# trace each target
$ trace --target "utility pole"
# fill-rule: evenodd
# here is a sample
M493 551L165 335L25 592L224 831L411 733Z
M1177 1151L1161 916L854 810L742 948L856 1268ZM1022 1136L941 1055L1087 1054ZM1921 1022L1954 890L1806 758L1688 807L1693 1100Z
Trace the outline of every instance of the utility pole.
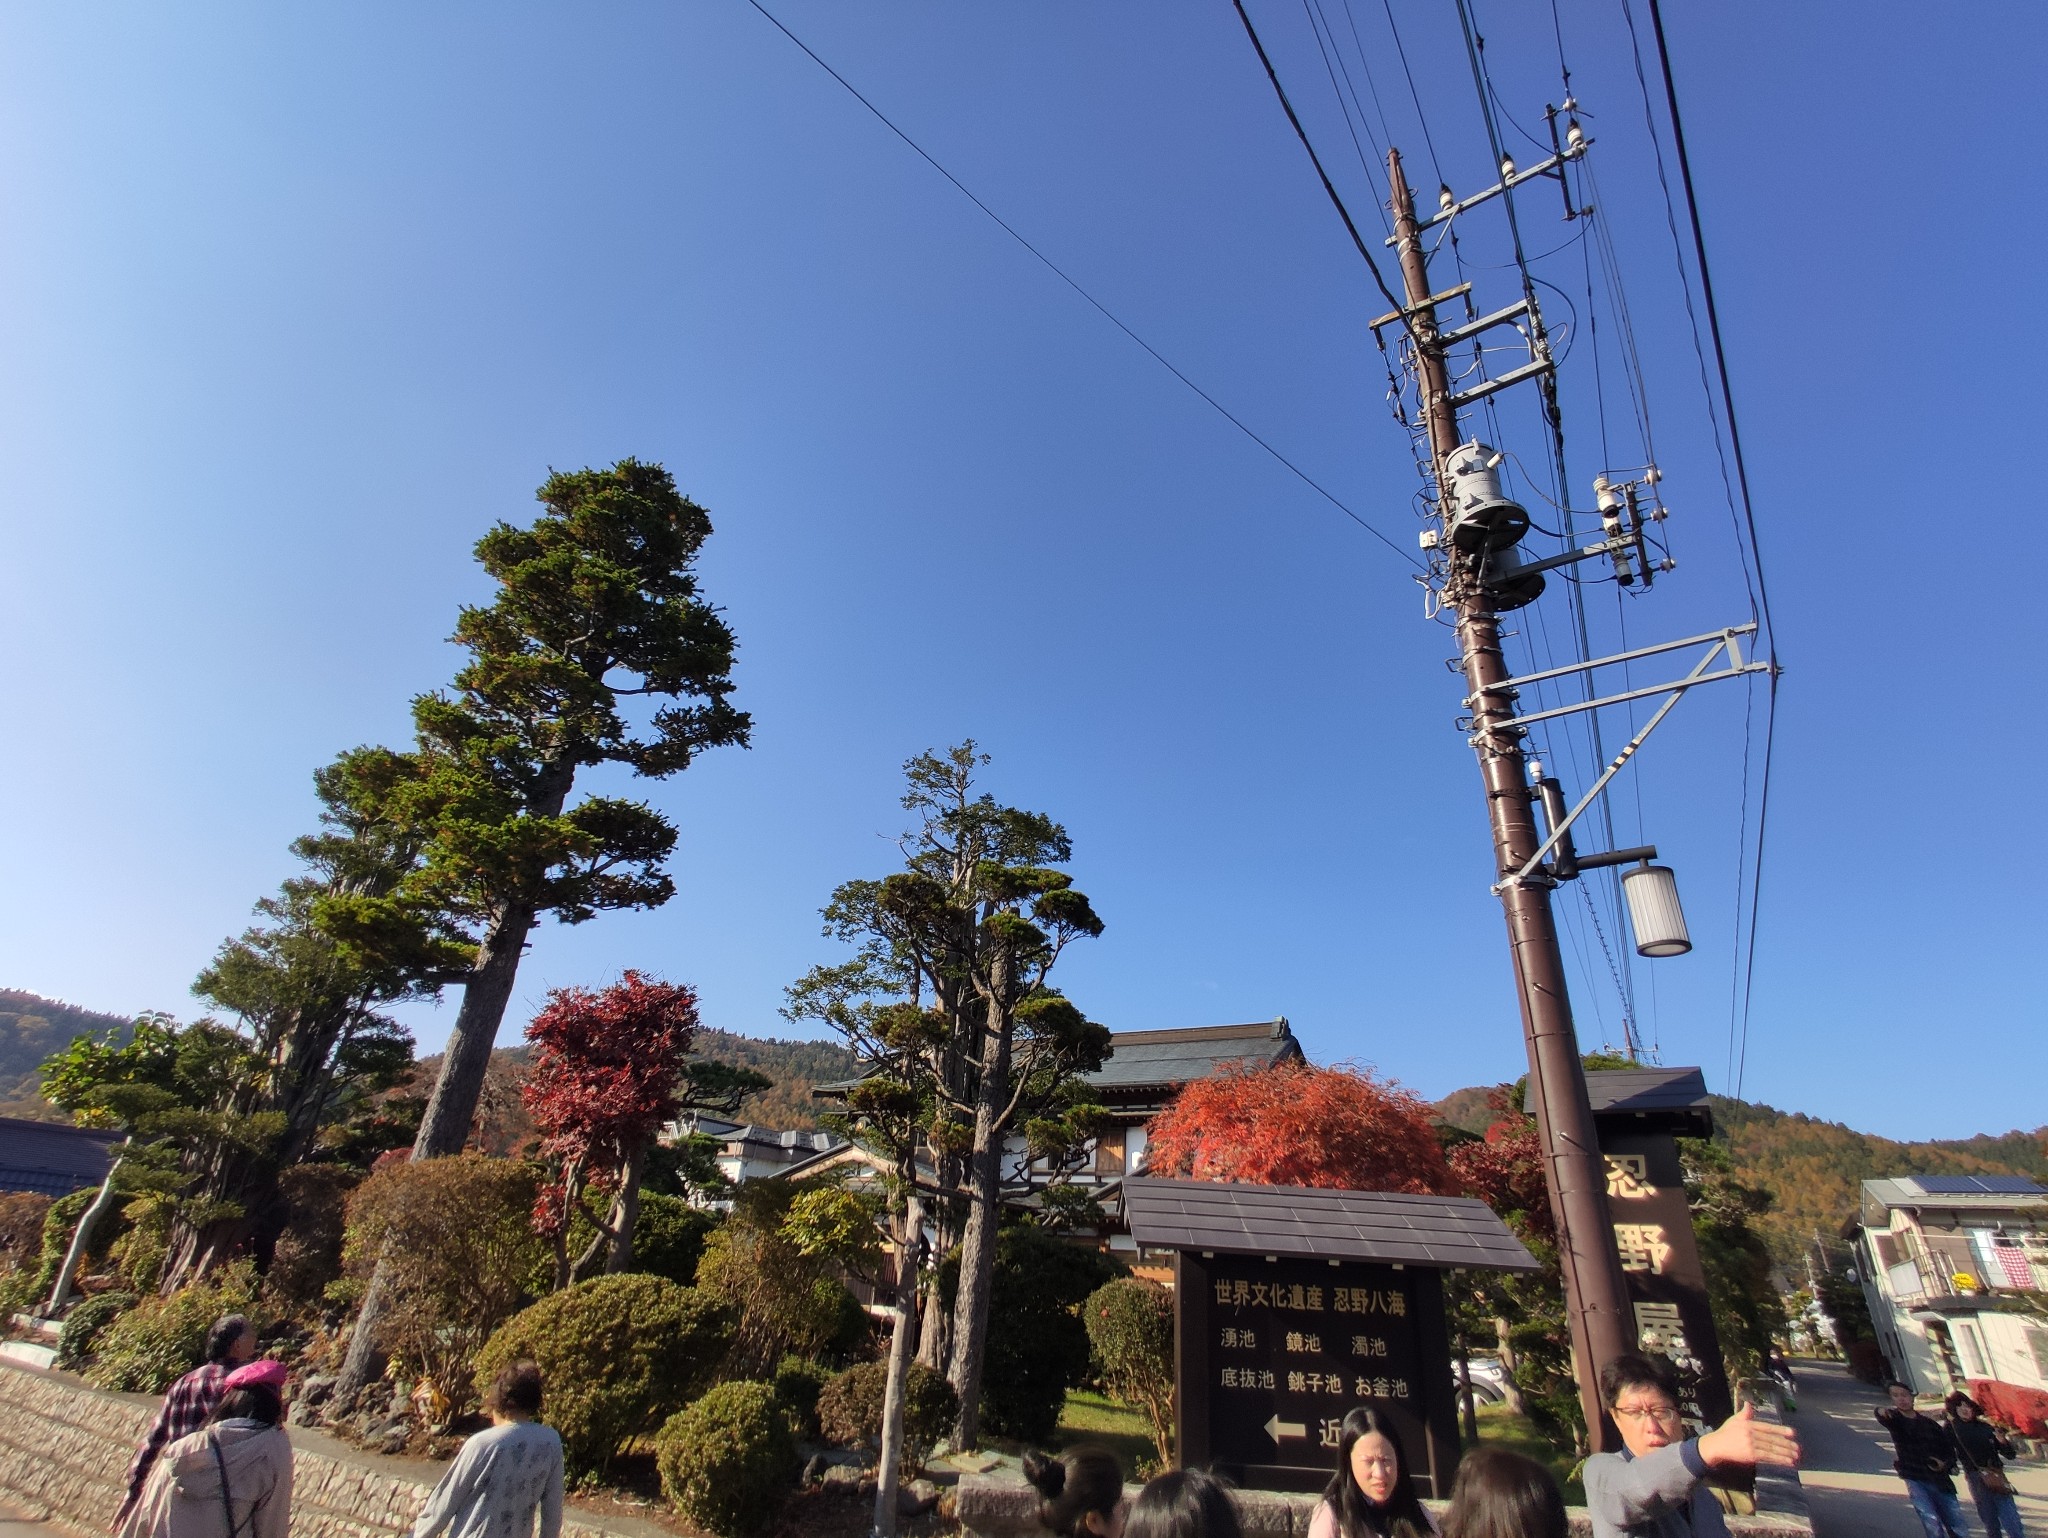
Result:
M1472 701L1472 736L1486 793L1530 1069L1530 1087L1559 1249L1580 1398L1593 1450L1610 1450L1617 1441L1599 1398L1598 1373L1605 1364L1633 1347L1632 1319L1606 1201L1606 1178L1570 1010L1563 963L1550 898L1551 878L1537 869L1516 880L1541 847L1513 704L1495 597L1486 587L1487 554L1451 551L1445 602L1455 612L1462 666ZM1438 510L1449 522L1449 467L1461 437L1413 202L1397 150L1388 154L1396 239L1439 500Z

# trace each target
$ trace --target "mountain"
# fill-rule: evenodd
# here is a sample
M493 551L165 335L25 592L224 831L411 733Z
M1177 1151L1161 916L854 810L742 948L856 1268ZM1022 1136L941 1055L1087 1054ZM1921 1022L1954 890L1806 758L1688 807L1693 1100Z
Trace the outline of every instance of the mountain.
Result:
M1710 1095L1717 1133L1727 1141L1738 1180L1773 1193L1775 1207L1757 1223L1781 1259L1790 1260L1809 1244L1816 1229L1831 1240L1856 1208L1863 1179L1912 1174L2012 1174L2048 1182L2048 1127L1961 1139L1900 1142L1763 1104ZM1435 1105L1442 1122L1469 1132L1483 1132L1492 1120L1490 1097L1507 1086L1475 1086L1456 1091Z
M1781 1258L1789 1258L1810 1242L1815 1228L1831 1239L1856 1208L1862 1179L1913 1174L2009 1174L2048 1182L2048 1127L1966 1139L1899 1142L1774 1107L1715 1096L1711 1098L1717 1129L1727 1138L1740 1180L1773 1192L1777 1204L1759 1223Z
M43 1061L82 1034L97 1036L112 1034L124 1042L133 1027L129 1018L93 1011L19 990L0 990L0 1115L67 1122L70 1118L41 1099L37 1070Z
M837 1041L758 1038L703 1028L695 1038L695 1051L706 1059L753 1069L774 1081L772 1089L748 1097L738 1112L738 1118L781 1130L811 1130L818 1126L819 1105L810 1097L814 1085L845 1080L858 1074L857 1061L852 1051Z

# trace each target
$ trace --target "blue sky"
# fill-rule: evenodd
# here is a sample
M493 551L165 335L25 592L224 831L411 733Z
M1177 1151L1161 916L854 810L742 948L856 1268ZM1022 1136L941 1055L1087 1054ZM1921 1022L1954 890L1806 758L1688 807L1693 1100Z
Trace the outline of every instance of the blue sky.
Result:
M835 881L887 868L901 760L971 734L994 756L989 789L1064 819L1108 932L1062 965L1068 992L1117 1029L1289 1017L1316 1057L1369 1060L1427 1095L1520 1072L1520 1042L1447 632L1425 620L1409 568L1240 435L1015 245L741 1L596 7L15 6L0 18L0 504L12 575L0 625L10 749L0 763L0 981L110 1010L191 1009L190 977L292 866L285 845L312 822L311 770L348 745L405 738L408 697L449 677L454 608L485 593L468 548L493 519L523 519L548 468L658 458L715 517L704 582L736 628L756 740L647 791L683 828L671 905L538 935L504 1039L553 987L640 967L699 985L711 1024L774 1034L782 986L831 952L815 915ZM1900 1137L2040 1125L2048 1040L2036 972L2039 838L2019 781L2043 734L2020 679L2034 664L2033 586L1999 579L2031 558L2042 317L2024 287L2038 245L2043 16L2023 7L1685 5L1669 18L1786 666L1744 1093ZM784 0L770 8L1128 324L1366 519L1411 545L1416 478L1365 322L1384 308L1314 181L1227 4L840 5ZM1561 26L1635 331L1680 569L1625 610L1635 644L1748 614L1619 4L1562 0ZM1622 842L1655 841L1681 875L1698 949L1633 974L1644 1034L1727 1088L1746 686L1723 683L1680 708L1613 803ZM1606 331L1574 337L1564 367L1568 475L1580 504L1603 458L1640 462L1612 315L1571 244L1537 266ZM1463 193L1491 179L1475 97L1449 0L1394 4L1444 176ZM1252 9L1332 171L1375 236L1374 194L1302 11L1265 0ZM1479 3L1501 107L1532 128L1561 91L1547 10ZM1347 45L1355 21L1385 119L1428 205L1436 179L1378 6L1323 0ZM1568 926L1582 1037L1618 1040L1618 995L1583 905ZM1475 215L1460 240L1482 303L1514 297L1503 225ZM1532 254L1573 238L1549 189L1521 203ZM1536 656L1565 643L1558 595L1516 625ZM1508 407L1499 435L1534 470L1546 451L1532 418ZM413 1017L424 1044L444 1034L454 997ZM1599 589L1594 644L1615 644L1617 603Z

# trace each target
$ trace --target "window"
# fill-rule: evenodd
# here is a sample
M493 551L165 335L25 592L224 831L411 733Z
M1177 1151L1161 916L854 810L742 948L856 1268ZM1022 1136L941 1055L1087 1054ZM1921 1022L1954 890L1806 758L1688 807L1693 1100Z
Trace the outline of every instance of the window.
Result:
M2048 1380L2048 1330L2027 1326L2024 1330L2026 1340L2032 1354L2037 1374L2043 1378Z
M1955 1324L1954 1332L1962 1370L1965 1378L1982 1379L1991 1377L1978 1328L1974 1324L1958 1320Z
M1097 1143L1095 1151L1094 1170L1096 1174L1104 1176L1121 1176L1125 1171L1125 1157L1124 1134L1121 1128L1105 1134Z

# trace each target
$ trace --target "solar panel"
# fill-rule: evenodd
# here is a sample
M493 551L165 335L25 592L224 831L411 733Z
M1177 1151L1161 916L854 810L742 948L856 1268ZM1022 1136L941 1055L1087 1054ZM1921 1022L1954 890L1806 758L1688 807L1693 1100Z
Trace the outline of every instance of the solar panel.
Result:
M2037 1182L2023 1177L2002 1175L1928 1176L1912 1176L1915 1184L1925 1193L1931 1195L2031 1195L2048 1194Z

